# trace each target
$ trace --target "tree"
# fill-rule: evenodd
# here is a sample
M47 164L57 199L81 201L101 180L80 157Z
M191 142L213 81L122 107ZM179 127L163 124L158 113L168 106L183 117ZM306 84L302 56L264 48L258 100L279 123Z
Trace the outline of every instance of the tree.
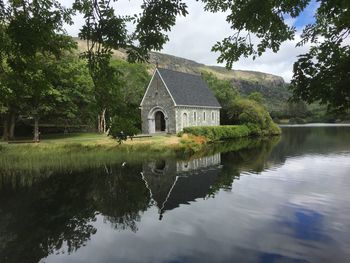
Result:
M253 93L249 94L248 99L253 100L257 102L262 105L264 103L264 99L263 95L259 92L251 92Z
M315 16L316 20L315 24L308 25L304 30L302 36L302 41L298 44L301 45L309 41L314 44L308 53L301 55L294 65L294 74L292 82L293 96L295 100L302 99L309 103L318 102L329 106L333 111L342 112L350 108L350 48L349 43L343 42L349 38L350 30L350 1L330 0L332 1L322 1Z
M287 107L286 112L287 110L287 115L291 118L306 118L309 114L310 116L310 112L308 109L306 104L302 101L297 101L299 102L290 102L286 105Z
M16 88L16 94L20 94L26 103L24 106L26 112L32 116L34 120L34 141L39 141L39 117L48 110L47 105L42 105L50 97L55 95L53 87L49 80L52 68L49 61L54 58L57 59L61 56L63 50L68 50L74 47L75 45L71 38L64 34L63 23L70 23L71 10L64 8L57 0L20 0L18 1L10 1L6 4L0 6L2 10L6 10L5 14L2 19L2 24L6 25L5 32L9 39L11 44L10 48L7 52L7 57L6 61L11 70L11 80L13 85L8 84L8 88ZM9 106L8 111L12 111L18 115L19 111L24 109L18 109L22 104L17 101ZM17 99L17 95L13 97Z
M350 47L345 41L350 33L350 2L341 0L318 0L319 6L315 15L315 21L304 28L298 47L310 42L312 46L309 52L300 56L294 66L294 74L291 87L295 101L301 99L309 103L318 102L328 105L329 109L344 110L350 107L350 60ZM236 33L215 44L212 50L219 53L218 63L226 62L226 68L232 68L233 63L241 57L253 56L253 59L261 55L268 49L277 52L283 42L294 39L296 34L296 27L287 24L286 18L297 18L310 3L310 0L302 0L290 1L286 0L276 1L267 0L263 1L258 0L240 1L224 0L220 1L210 0L202 0L205 4L205 10L213 12L229 12L227 19L233 29L237 29ZM261 42L254 44L251 40L251 34L255 34Z
M50 66L52 69L47 77L53 88L51 98L42 103L49 108L46 114L42 116L44 120L46 119L52 122L54 121L65 124L66 128L69 124L90 124L93 117L91 113L95 101L93 97L93 84L90 75L86 66L86 61L79 59L78 55L74 53L67 53L62 55L59 60L53 59Z
M223 124L230 124L231 122L229 115L230 108L231 108L234 102L237 98L239 95L238 91L233 86L230 80L220 79L219 79L211 73L203 72L202 75L206 81L209 87L214 94L215 96L218 100L222 107L220 115L220 123Z
M122 118L127 118L132 123L140 130L141 126L141 120L139 108L140 101L141 101L150 80L150 76L148 72L149 66L143 63L129 63L125 61L119 60L114 60L111 64L117 71L121 72L119 79L120 84L119 95L120 99L117 103L113 103L111 110L112 112L112 116L118 116Z
M133 119L126 118L116 116L112 118L108 135L112 136L113 138L118 140L119 144L120 144L129 137L132 139L134 136L140 132L141 131L134 126L136 126Z
M0 100L0 118L3 122L3 131L2 136L3 140L8 140L9 137L11 137L9 130L8 119L9 115L8 100L11 92L10 91L7 84L9 69L6 60L8 56L8 50L10 46L9 38L6 32L7 28L4 17L5 15L5 10L3 7L3 3L4 2L0 1L0 44L1 42L0 49L0 95L1 93Z
M81 29L79 35L80 38L86 40L87 46L87 50L82 54L88 61L89 70L95 86L95 95L99 112L98 117L98 132L106 132L106 113L109 108L107 103L109 96L108 86L111 76L118 78L118 72L114 71L110 64L113 49L118 49L123 48L127 50L129 62L148 60L148 51L153 50L160 50L169 37L165 34L175 23L177 15L187 15L186 5L179 0L156 1L158 0L143 1L142 7L143 13L132 17L126 16L119 16L115 14L115 10L111 3L116 1L106 0L75 0L73 8L83 14L85 19L85 23ZM129 32L127 29L127 22L133 22L136 26L135 32Z

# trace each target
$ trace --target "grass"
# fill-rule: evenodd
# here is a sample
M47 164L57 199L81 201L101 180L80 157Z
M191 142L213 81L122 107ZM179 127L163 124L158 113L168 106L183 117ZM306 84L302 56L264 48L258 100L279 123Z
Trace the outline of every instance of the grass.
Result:
M155 149L159 146L166 147L174 147L180 143L180 139L174 135L168 135L162 134L150 137L136 138L132 140L129 139L120 146L116 140L103 134L91 133L73 133L71 134L60 134L46 135L41 137L41 141L37 144L33 143L30 143L31 139L29 138L20 138L16 141L20 142L23 141L28 141L28 143L13 143L9 145L7 142L0 142L0 145L12 147L20 147L24 146L45 148L46 147L66 146L79 145L87 147L96 147L117 148L125 148L125 146L146 146L144 145L154 146Z
M43 136L40 143L17 143L9 144L4 142L0 143L0 171L6 172L10 171L14 172L27 171L31 171L35 173L45 174L47 169L77 169L85 167L95 167L117 162L131 162L155 158L164 158L180 156L192 148L186 144L187 140L173 135L159 135L151 137L129 139L121 145L115 140L105 135L90 133L65 134ZM29 138L21 138L26 141Z
M18 179L22 184L30 185L39 179L48 177L54 172L64 172L81 171L92 168L107 167L110 165L121 164L125 162L129 164L139 164L152 160L174 158L180 160L196 158L213 154L217 152L236 151L246 148L252 147L261 141L257 139L252 140L248 138L222 143L207 143L208 139L202 136L195 136L186 134L181 137L173 135L162 135L145 138L130 140L120 145L114 140L104 135L88 133L83 134L55 135L45 136L41 142L36 144L32 143L9 144L5 143L0 143L0 185L2 180L13 180L14 184Z
M92 152L113 152L113 154L117 154L130 155L136 152L145 152L154 154L171 155L182 151L187 146L182 143L180 138L174 135L159 135L151 137L129 139L121 145L114 139L103 134L89 133L76 133L74 134L60 134L43 136L40 143L13 143L9 144L4 142L0 143L0 152L1 154L0 163L4 156L15 156L19 159L37 155L41 156L46 154L48 159L52 155L68 155L74 152L87 153ZM28 141L28 138L21 138L22 141Z

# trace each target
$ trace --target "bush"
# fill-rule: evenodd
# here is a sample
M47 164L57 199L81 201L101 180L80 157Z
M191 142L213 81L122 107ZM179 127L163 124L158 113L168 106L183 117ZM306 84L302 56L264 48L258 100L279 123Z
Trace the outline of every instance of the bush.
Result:
M207 138L212 141L221 140L231 139L236 138L246 137L250 135L250 130L248 126L244 125L228 125L226 126L204 126L188 127L184 128L183 132L197 136L203 136Z
M224 140L231 139L246 137L251 136L264 136L277 135L281 133L281 129L271 120L271 122L266 123L264 128L259 124L253 123L249 123L241 125L234 125L212 126L204 126L188 127L184 128L180 135L185 133L197 136L202 136L207 138L212 141Z
M203 136L197 136L185 134L183 134L180 141L182 149L184 149L185 153L193 153L198 151L202 149L203 145L205 145L207 142L208 138L207 138Z
M139 129L135 127L135 125L133 121L129 119L120 117L113 117L111 121L111 123L109 131L109 135L118 140L119 144L123 143L121 142L127 140L127 137L130 137L132 139L135 135L139 133L140 131Z
M280 128L274 123L270 115L266 109L261 105L255 101L246 99L237 99L231 108L230 116L232 121L239 124L248 126L251 132L251 135L261 135L280 134L281 132Z

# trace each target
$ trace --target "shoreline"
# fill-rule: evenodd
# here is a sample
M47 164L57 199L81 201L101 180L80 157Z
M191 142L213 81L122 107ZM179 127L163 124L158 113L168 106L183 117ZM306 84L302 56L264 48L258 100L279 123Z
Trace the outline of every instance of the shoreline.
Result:
M255 146L267 139L258 137L252 138L248 137L222 142L211 142L199 136L185 136L179 137L175 135L170 135L156 136L145 139L129 140L121 145L115 140L103 135L89 134L93 136L90 138L88 134L80 135L75 135L75 140L68 142L66 137L59 139L50 139L44 140L40 143L0 144L0 175L12 174L17 175L24 171L29 171L34 174L48 174L53 170L74 170L116 163L131 162L129 163L151 160L171 158L181 159L202 157L224 151L236 151ZM277 136L272 140L277 141L281 137Z

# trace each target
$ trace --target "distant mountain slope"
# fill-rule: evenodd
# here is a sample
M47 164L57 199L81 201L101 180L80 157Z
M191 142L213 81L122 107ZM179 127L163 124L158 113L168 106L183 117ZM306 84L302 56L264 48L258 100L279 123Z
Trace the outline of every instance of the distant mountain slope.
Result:
M183 72L199 74L204 71L212 73L217 77L221 79L228 79L232 81L232 85L239 90L242 95L249 95L251 92L258 91L265 97L269 110L276 110L289 98L290 94L287 88L287 86L282 77L271 74L256 71L234 70L227 70L226 68L217 66L209 66L187 59L157 52L151 52L149 61L151 65L150 70L153 71L158 62L159 67ZM126 59L126 52L122 50L116 50L113 55L115 59ZM86 48L85 42L75 38L78 44L78 48L82 51Z

